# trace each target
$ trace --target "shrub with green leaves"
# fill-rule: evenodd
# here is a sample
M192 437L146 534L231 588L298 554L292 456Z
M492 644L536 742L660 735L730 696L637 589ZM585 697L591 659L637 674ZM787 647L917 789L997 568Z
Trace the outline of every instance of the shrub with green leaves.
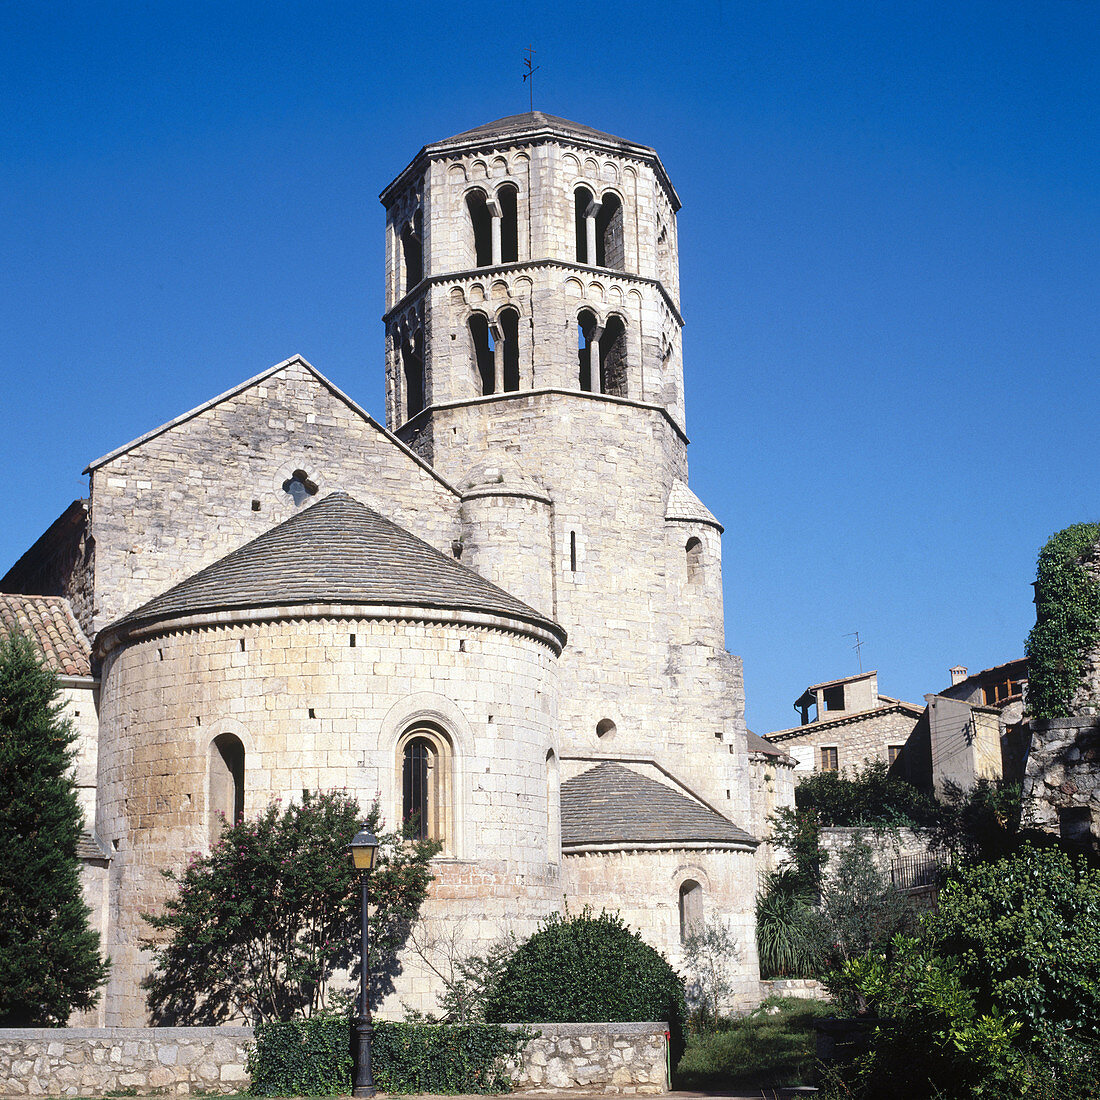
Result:
M938 911L926 918L927 933L934 938L938 953L956 959L964 981L978 992L980 1005L1020 1021L1022 1038L1040 1049L1057 1046L1067 1037L1091 1044L1100 1044L1100 873L1056 850L1038 850L1026 845L1018 854L990 863L960 868L941 893Z
M1027 640L1028 678L1027 699L1029 712L1038 719L1069 717L1071 699L1081 683L1085 656L1100 643L1100 582L1085 569L1082 561L1093 552L1100 538L1100 523L1078 523L1054 534L1038 554L1035 592L1036 622Z
M512 1030L496 1025L412 1024L377 1020L372 1027L372 1070L377 1087L381 1092L445 1094L508 1092L513 1086L513 1068L524 1044L536 1034L528 1029ZM322 1014L303 1020L265 1023L257 1026L255 1044L249 1054L248 1067L252 1079L251 1090L256 1095L286 1096L347 1094L351 1089L354 1069L352 1024L347 1016Z
M90 1008L97 1000L108 970L99 953L99 935L88 926L89 911L82 898L77 850L83 822L72 776L74 731L63 713L57 676L43 664L31 642L19 633L0 641L0 870L0 1027L63 1026L72 1011Z
M686 1015L683 982L663 956L623 923L619 915L605 912L595 916L588 909L576 916L552 914L529 940L520 945L506 966L486 1007L486 1019L499 1022L567 1022L666 1021L674 1035L681 1035Z
M240 1017L254 1023L308 1016L331 1007L328 985L335 971L354 967L358 960L361 903L359 874L352 867L347 848L363 817L355 800L340 792L306 793L300 802L283 809L275 802L257 818L227 829L208 856L196 856L184 873L164 872L179 888L162 913L144 917L163 936L146 944L153 949L154 969L145 981L154 1024L209 1025ZM380 832L380 813L376 803L366 816L366 825L379 836L379 850L370 881L371 914L370 973L379 993L391 981L397 955L420 908L432 877L428 863L440 845L408 835Z
M835 1067L824 1095L851 1097L861 1100L890 1096L894 1100L932 1100L937 1097L1022 1096L1023 1062L1014 1044L1020 1024L995 1010L983 1011L975 994L952 961L936 953L930 941L898 935L886 949L845 961L826 981L840 1011L866 1013L884 1021L872 1034L870 1051L857 1057L851 1065Z
M756 899L756 939L761 977L766 978L797 978L812 977L820 971L821 963L817 953L815 931L817 926L812 895L795 869L786 867L770 873Z

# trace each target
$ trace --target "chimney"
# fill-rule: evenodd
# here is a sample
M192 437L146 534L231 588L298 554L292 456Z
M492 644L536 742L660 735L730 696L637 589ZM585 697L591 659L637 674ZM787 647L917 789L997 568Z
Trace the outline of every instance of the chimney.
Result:
M954 666L949 670L951 678L951 683L953 687L967 678L968 671L965 666Z

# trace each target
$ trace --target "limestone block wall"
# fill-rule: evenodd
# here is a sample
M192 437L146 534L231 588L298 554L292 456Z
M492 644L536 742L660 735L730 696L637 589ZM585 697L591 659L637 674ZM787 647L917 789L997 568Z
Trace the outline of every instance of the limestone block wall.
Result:
M432 723L448 747L439 765L445 846L437 890L449 903L438 919L473 922L471 950L511 921L531 924L560 903L550 853L556 852L550 755L557 752L555 659L551 649L533 639L486 626L356 618L316 618L183 628L151 634L110 653L103 664L98 835L112 847L112 908L108 949L114 960L105 1002L108 1025L144 1023L144 1002L138 983L148 964L136 941L149 933L139 913L158 910L166 896L161 867L183 868L190 854L207 848L211 825L209 794L213 739L227 732L244 745L244 811L255 816L274 798L298 799L303 789L344 789L368 806L377 796L390 825L400 819L399 738L420 723ZM398 992L416 1002L428 993L423 981L409 989L398 981Z
M729 961L735 990L726 1009L750 1008L759 1003L759 969L755 941L755 901L757 881L752 851L700 847L673 849L625 849L617 851L566 853L563 857L563 885L569 908L576 912L588 905L598 912L604 909L618 911L627 925L640 932L644 940L659 951L683 974L680 893L685 883L697 883L702 889L701 920L716 919L726 924L740 945L737 957Z
M749 752L749 789L751 809L750 815L743 827L747 828L755 836L763 841L756 854L758 876L762 878L778 866L780 854L769 841L772 828L770 821L771 815L781 808L794 806L794 763L790 758L780 759L758 752Z
M823 873L826 882L835 868L839 854L853 843L856 838L861 838L873 848L875 867L889 881L893 861L903 856L921 856L931 851L928 836L919 831L906 828L886 829L866 829L850 827L828 827L821 829L819 844L821 851L827 855Z
M282 486L299 468L318 486L318 497L340 488L448 554L458 533L458 495L322 383L299 359L94 469L91 480L91 528L95 543L95 631L293 515L297 506Z
M0 1029L0 1096L207 1095L241 1091L248 1087L247 1053L254 1037L252 1027L203 1028ZM565 1091L655 1095L667 1091L667 1046L664 1023L556 1024L527 1025L541 1034L526 1044L515 1069L517 1088L536 1092Z
M95 816L99 726L98 721L98 682L89 677L60 677L60 684L64 715L72 721L77 737L75 744L75 778L78 798L84 815L85 829L90 832L94 827Z
M457 483L462 481L471 456L499 456L538 479L552 500L553 616L570 634L560 662L562 750L573 755L600 752L659 759L740 824L749 813L741 664L723 650L720 538L713 523L665 522L666 504L674 479L686 480L686 441L660 411L607 399L567 394L510 395L433 410L420 435L409 435L415 447L428 440L436 466ZM699 537L704 549L697 598L688 599L686 541ZM596 733L602 722L615 726L615 746Z
M219 1028L130 1028L0 1029L0 1094L7 1096L77 1096L226 1093L239 1091L248 1085L247 1054L253 1035L251 1027L223 1027Z

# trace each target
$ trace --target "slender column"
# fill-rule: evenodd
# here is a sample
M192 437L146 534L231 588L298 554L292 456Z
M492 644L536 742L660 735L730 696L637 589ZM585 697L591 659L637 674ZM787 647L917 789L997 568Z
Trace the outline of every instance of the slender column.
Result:
M593 326L592 334L589 340L590 392L603 393L603 389L601 373L601 363L600 340L604 331L602 326Z
M599 207L590 206L585 215L585 222L587 249L587 258L589 266L596 266L596 223L595 210Z
M503 364L504 342L501 329L495 324L490 326L490 330L494 343L493 353L494 357L494 384L493 389L494 395L503 392ZM499 226L499 218L493 224Z
M491 214L491 242L492 266L499 266L501 262L502 249L501 240L502 220L499 209Z

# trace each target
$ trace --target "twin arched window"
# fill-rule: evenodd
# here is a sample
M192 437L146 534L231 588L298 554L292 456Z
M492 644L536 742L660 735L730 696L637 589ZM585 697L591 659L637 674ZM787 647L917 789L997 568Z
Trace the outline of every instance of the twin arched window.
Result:
M628 397L626 338L624 319L612 313L602 327L594 312L582 309L578 315L578 386L583 391Z
M622 202L615 193L608 191L597 201L589 188L581 186L574 191L574 213L576 244L576 258L578 263L621 271L625 269L625 246Z
M475 369L475 383L482 395L519 391L519 312L510 307L503 310L492 324L484 314L472 313L468 322Z
M480 268L518 261L518 190L514 184L506 183L501 185L491 197L482 189L476 188L466 194L466 203L470 220L474 266Z

